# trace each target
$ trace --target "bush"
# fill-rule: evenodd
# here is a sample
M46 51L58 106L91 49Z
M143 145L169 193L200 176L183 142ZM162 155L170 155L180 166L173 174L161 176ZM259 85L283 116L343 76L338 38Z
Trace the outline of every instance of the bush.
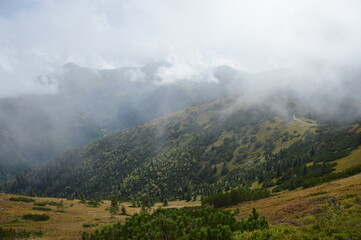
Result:
M88 207L99 207L101 205L100 202L95 201L91 200L93 201L87 201L86 203Z
M344 171L336 173L329 173L324 175L320 177L317 177L304 180L302 186L305 188L310 187L330 181L342 178L344 178L357 174L361 172L361 164L347 169Z
M46 202L35 202L34 205L37 206L46 206Z
M126 220L125 224L118 223L114 225L105 227L97 230L92 234L85 232L82 235L82 240L107 240L116 239L120 240L131 239L147 239L151 240L166 239L201 240L205 239L220 240L228 240L232 239L233 232L238 231L252 231L253 229L268 228L268 223L263 219L258 219L258 214L254 209L254 213L247 219L238 222L231 212L210 207L188 207L179 209L174 208L170 209L158 209L151 214L144 212L134 215Z
M265 198L270 196L270 192L266 189L256 189L248 190L241 188L235 188L228 192L224 192L216 193L206 197L202 200L202 204L205 205L209 205L213 206L217 208L233 205L244 202L254 200Z
M22 218L25 219L27 219L37 221L45 221L49 220L50 216L49 216L45 214L26 214L25 216L24 214Z
M35 200L31 198L23 197L12 197L8 200L12 201L25 202L29 203L30 202L35 202Z
M63 203L61 202L49 201L45 201L43 202L35 202L34 205L39 206L46 206L46 205L59 207L63 206Z
M0 239L10 239L27 238L36 237L40 237L43 235L42 231L34 232L28 232L25 230L15 230L11 228L9 229L5 229L0 227Z
M82 226L85 228L94 227L100 225L97 223L84 223Z
M51 208L41 207L34 207L31 209L35 210L44 211L51 211L52 209Z

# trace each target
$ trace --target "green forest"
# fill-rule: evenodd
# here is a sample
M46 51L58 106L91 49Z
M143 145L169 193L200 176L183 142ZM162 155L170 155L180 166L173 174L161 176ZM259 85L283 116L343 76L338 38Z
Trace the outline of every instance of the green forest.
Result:
M245 107L238 104L238 98L230 97L215 102L186 109L121 133L105 138L85 147L66 152L44 166L18 174L15 181L3 185L4 189L9 192L43 196L96 199L108 199L112 195L117 195L121 200L156 201L182 199L187 200L201 196L205 197L240 187L246 190L256 182L266 189L270 189L274 192L301 187L309 187L330 180L352 175L360 172L360 167L354 167L342 173L333 174L336 160L347 156L361 144L361 135L354 126L361 126L356 121L330 122L316 116L309 116L302 121L291 115L287 118L279 116L264 106ZM289 111L301 117L297 106L291 105ZM314 122L319 119L318 123L311 124L303 121Z

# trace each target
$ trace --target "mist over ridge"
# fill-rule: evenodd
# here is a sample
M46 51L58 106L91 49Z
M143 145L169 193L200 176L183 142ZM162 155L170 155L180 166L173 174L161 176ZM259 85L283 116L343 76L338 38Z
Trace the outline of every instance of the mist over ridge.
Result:
M290 106L297 105L301 111L323 119L351 119L361 114L361 67L361 52L358 46L361 39L360 1L352 1L296 1L197 1L184 0L175 2L137 0L133 1L92 0L60 1L30 0L26 4L21 0L10 3L4 1L0 3L0 134L2 144L0 152L3 176L17 168L43 162L66 150L88 144L95 140L139 125L156 118L187 107L205 103L231 95L240 96L244 99L255 99L255 104L266 104L281 116L292 117Z

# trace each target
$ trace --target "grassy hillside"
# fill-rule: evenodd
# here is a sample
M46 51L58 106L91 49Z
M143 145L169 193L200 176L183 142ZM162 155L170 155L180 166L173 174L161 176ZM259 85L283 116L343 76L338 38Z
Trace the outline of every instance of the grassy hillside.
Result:
M236 205L225 209L235 213L236 219L245 219L255 206L261 216L265 216L270 224L269 229L242 232L234 232L234 238L240 239L274 239L349 239L350 233L356 240L360 233L360 215L361 174L327 183L311 188L282 192L268 198ZM18 230L37 231L41 230L44 236L32 238L38 240L63 239L78 239L81 231L92 233L96 230L119 221L124 222L127 216L116 215L112 219L106 208L110 206L110 201L104 201L102 205L95 208L80 204L78 200L71 200L51 198L44 198L32 197L37 202L51 201L56 202L64 201L64 212L57 212L57 207L51 206L52 211L44 212L50 216L49 221L35 222L31 220L22 220L22 215L30 213L44 213L33 210L34 202L29 203L9 201L10 198L20 196L9 194L0 194L0 201L1 210L0 219L0 227L7 229L11 227ZM190 206L198 206L200 202L170 201L168 208L178 208ZM132 215L140 211L139 208L129 207L131 203L123 203L126 207L128 213ZM153 208L154 211L161 204L157 203ZM321 222L328 224L327 229Z
M361 207L360 203L361 199L361 174L359 174L348 178L327 183L312 188L296 190L288 192L284 192L268 198L241 204L227 208L232 211L237 210L237 217L241 218L245 217L250 210L255 207L272 225L269 230L257 230L254 232L240 234L235 239L338 239L360 239L361 235L361 225L360 221L361 215Z
M258 103L257 99L237 97L229 97L210 103L192 107L162 117L135 128L100 140L88 146L65 153L46 165L18 176L16 181L4 187L11 192L63 197L79 197L83 194L90 198L97 194L106 199L113 192L123 199L135 199L144 201L150 198L159 201L163 199L184 199L188 196L206 195L240 186L247 187L258 182L259 186L279 191L303 186L305 181L310 178L314 179L329 173L346 161L341 159L346 157L361 144L360 125L351 123L317 122L317 118L306 118L297 106L289 104L286 115L266 104ZM276 98L269 100L274 104L282 104L281 100ZM317 178L312 184L317 183Z
M58 198L48 198L30 197L37 203L49 202L58 203L63 202L64 207L60 208L56 206L46 205L46 208L51 208L51 211L34 210L34 202L15 202L8 199L22 197L18 195L8 194L0 194L0 228L20 230L25 230L29 232L39 231L43 231L43 236L35 239L39 239L46 240L55 239L59 240L64 239L79 239L82 231L90 232L97 228L125 220L129 216L119 215L111 216L108 209L110 206L110 201L105 200L99 207L93 207L89 205L80 203L80 200L70 200ZM46 214L50 216L50 220L44 221L23 220L22 216L29 213L38 214ZM167 208L178 208L188 206L199 206L200 202L173 201L175 202L169 202ZM120 205L124 205L128 214L132 215L142 210L138 207L131 207L131 203L124 202ZM152 207L155 209L163 204L157 203Z

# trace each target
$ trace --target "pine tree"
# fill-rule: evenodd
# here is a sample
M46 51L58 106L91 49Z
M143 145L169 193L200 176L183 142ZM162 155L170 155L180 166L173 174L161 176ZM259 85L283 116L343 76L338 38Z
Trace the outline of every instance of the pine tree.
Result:
M85 203L86 201L84 193L81 193L80 196L80 203Z
M315 148L313 145L310 152L310 156L314 156L315 154Z
M303 170L303 175L307 175L308 174L307 167L305 164Z
M119 211L119 203L118 199L116 195L113 195L111 201L111 205L109 209L109 211L111 215L111 217L115 217L113 216L116 215Z
M196 201L197 199L197 194L194 194L193 199L193 201Z
M168 202L166 198L164 198L163 201L163 207L164 207L168 206Z
M228 174L229 170L227 166L227 164L225 161L224 164L222 168L221 173L222 176Z
M191 193L188 191L186 196L186 200L187 202L191 201Z
M127 215L127 213L126 209L124 205L122 205L121 208L121 214L123 215Z

